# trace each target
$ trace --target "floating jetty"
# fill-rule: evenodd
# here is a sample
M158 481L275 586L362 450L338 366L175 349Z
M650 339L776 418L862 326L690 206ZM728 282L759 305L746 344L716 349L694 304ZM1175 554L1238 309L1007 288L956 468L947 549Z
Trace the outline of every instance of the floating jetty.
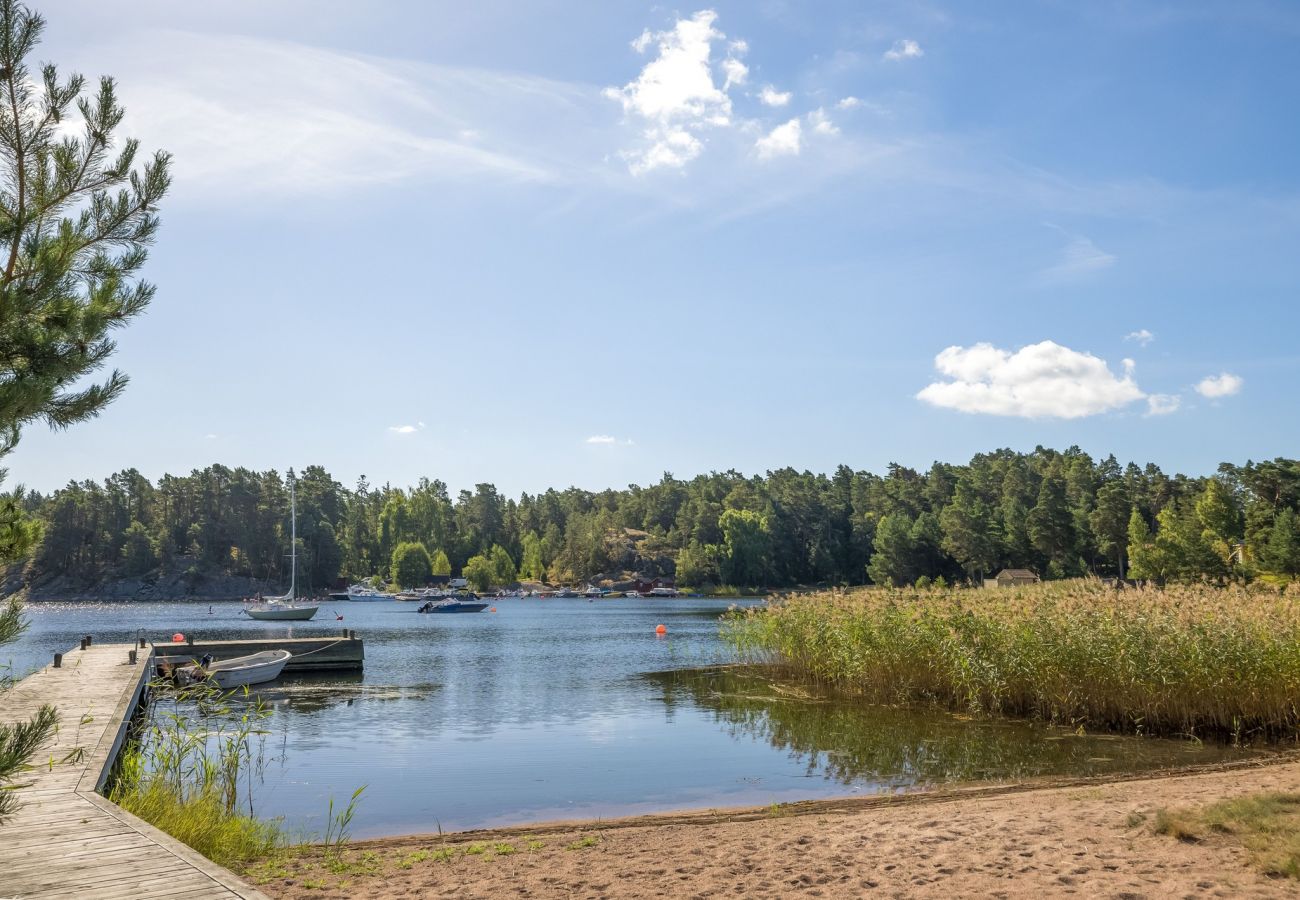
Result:
M101 900L269 900L266 895L229 872L100 795L131 720L142 700L154 660L150 651L131 644L96 645L87 637L80 648L56 655L55 662L0 694L0 723L10 724L28 719L44 704L53 704L60 714L60 728L35 754L32 767L5 788L14 791L21 807L0 832L0 896L39 900L91 897Z
M284 669L284 673L341 672L362 671L364 663L363 640L355 636L355 631L345 629L339 635L314 637L231 640L205 640L192 637L185 641L154 645L156 664L185 664L209 655L217 661L273 650L288 650L292 655Z

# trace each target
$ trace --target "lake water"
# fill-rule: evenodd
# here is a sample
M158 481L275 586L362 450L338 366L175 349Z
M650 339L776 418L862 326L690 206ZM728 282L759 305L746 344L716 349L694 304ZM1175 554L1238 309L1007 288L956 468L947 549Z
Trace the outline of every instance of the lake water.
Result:
M497 613L419 616L413 603L326 603L313 623L257 623L241 615L239 603L42 603L29 606L30 631L18 644L2 649L18 674L35 669L91 633L98 642L130 642L138 631L161 643L178 631L203 639L337 634L345 625L365 640L365 674L286 678L261 690L273 710L267 744L273 760L255 794L259 815L284 816L292 828L320 831L330 798L343 805L356 787L367 785L350 833L357 837L489 826L563 818L598 818L674 809L770 804L805 799L925 788L946 782L1142 770L1235 758L1246 752L1179 741L1086 736L1037 725L828 701L739 670L717 668L734 660L719 636L718 618L730 604L724 600L496 600Z

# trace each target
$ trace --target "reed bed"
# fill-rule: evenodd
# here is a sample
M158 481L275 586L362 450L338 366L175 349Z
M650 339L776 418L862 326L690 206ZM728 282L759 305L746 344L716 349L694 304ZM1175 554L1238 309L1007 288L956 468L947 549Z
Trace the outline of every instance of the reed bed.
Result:
M142 729L119 757L109 796L117 804L222 865L232 865L268 855L288 845L287 837L279 820L263 820L254 815L251 791L265 764L262 722L268 710L254 697L225 695L213 686L201 684L178 691L161 682L152 686L156 700ZM242 701L236 709L233 699Z
M1082 729L1220 738L1241 742L1258 738L1300 740L1300 601L1274 588L1192 586L1115 592L1095 581L1077 581L1006 590L949 590L875 589L807 595L757 609L735 611L724 622L724 634L747 661L775 665L791 675L879 703L931 702L962 712L1037 718Z

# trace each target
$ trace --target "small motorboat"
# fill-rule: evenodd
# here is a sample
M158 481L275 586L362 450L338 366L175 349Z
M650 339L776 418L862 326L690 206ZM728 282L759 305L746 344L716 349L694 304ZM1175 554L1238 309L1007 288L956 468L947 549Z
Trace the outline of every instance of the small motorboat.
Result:
M489 604L480 600L476 595L471 594L466 597L449 597L438 600L430 600L416 610L420 613L462 613L481 612L487 608Z
M292 655L289 651L281 649L267 651L215 662L207 655L199 662L179 667L176 671L177 677L183 681L192 683L207 680L212 681L224 690L267 682L278 678Z

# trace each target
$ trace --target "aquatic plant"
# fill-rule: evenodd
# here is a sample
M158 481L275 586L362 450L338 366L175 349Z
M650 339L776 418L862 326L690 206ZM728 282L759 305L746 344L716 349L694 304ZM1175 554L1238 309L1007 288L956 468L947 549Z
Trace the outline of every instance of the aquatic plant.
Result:
M267 855L288 844L280 821L259 819L253 814L252 787L264 764L262 722L270 711L248 691L236 696L245 702L237 709L231 697L206 682L177 690L161 682L152 686L155 702L137 736L120 754L108 799L218 863L227 865Z
M1192 586L1115 591L1092 579L1007 590L919 591L912 589L869 589L802 596L757 609L733 611L724 621L723 634L747 661L772 664L785 672L876 703L932 702L962 712L1039 718L1074 727L1140 733L1216 736L1239 741L1253 736L1300 739L1300 606L1292 595L1270 588Z

